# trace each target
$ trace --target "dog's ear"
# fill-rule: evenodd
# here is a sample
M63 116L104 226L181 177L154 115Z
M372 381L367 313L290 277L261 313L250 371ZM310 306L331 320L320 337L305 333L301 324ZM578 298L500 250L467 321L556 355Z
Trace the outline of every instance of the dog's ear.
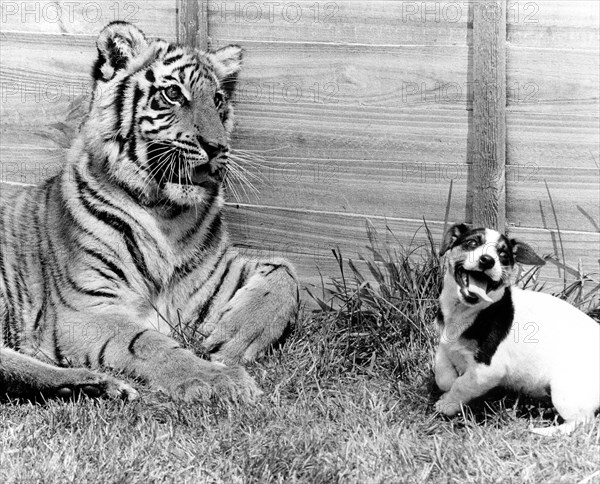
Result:
M533 249L527 244L516 239L511 239L510 242L511 242L512 250L515 261L523 264L530 265L536 265L538 266L545 265L545 260L538 256Z
M461 223L462 224L455 224L448 229L445 234L443 238L439 253L440 256L444 255L447 251L453 247L455 243L458 238L469 230L469 229L465 224Z

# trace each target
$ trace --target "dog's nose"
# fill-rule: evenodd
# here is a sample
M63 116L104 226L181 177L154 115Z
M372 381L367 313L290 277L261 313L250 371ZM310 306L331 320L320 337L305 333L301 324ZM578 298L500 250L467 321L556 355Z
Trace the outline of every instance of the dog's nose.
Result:
M479 266L482 270L486 270L491 268L494 266L495 262L494 258L489 255L485 254L480 256L479 262Z

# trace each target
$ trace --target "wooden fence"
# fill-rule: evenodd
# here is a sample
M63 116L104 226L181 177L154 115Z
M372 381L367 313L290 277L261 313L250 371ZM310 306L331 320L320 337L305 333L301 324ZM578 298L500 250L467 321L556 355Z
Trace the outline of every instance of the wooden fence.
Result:
M366 244L365 222L369 220L386 239L388 226L402 244L423 241L422 223L426 219L436 238L441 236L451 182L450 219L507 228L510 233L532 243L542 254L560 254L558 226L568 263L587 272L600 272L599 101L599 11L598 1L436 1L360 0L314 1L179 0L66 2L1 0L0 71L1 99L0 180L15 183L37 183L59 168L79 118L74 101L89 94L89 73L95 54L95 36L107 22L120 18L137 24L146 34L214 48L235 42L246 48L245 66L237 99L237 127L233 147L261 161L261 168L254 167L256 193L241 194L240 200L229 199L228 218L234 242L252 255L289 257L296 265L304 284L319 284L319 271L326 277L337 273L331 248L339 246L345 256L354 257ZM560 268L545 268L545 279L562 280Z

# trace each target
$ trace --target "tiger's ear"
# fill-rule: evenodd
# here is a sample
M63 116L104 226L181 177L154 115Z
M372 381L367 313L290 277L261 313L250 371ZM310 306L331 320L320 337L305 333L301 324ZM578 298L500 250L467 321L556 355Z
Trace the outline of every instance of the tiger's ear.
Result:
M127 68L130 64L132 60L148 47L148 42L143 32L132 24L121 21L114 21L109 24L101 31L97 40L98 58L94 66L93 73L93 77L96 82L106 82L113 78L118 71Z
M237 82L239 73L241 70L242 65L243 51L241 47L237 45L230 45L213 52L207 54L212 63L216 73L221 83L221 87L229 98L233 95Z
M453 247L455 243L458 238L469 230L469 229L466 225L461 223L462 224L455 224L448 229L444 235L440 249L439 254L440 257L444 255L447 251Z

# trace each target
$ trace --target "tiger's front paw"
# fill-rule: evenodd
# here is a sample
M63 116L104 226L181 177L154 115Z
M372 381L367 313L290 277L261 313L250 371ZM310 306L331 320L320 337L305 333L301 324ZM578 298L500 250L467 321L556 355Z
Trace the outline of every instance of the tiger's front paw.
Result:
M461 402L455 400L450 397L448 391L437 401L434 408L438 412L449 417L457 415L461 410Z
M183 381L175 384L169 392L175 399L188 402L197 401L206 401L212 398L230 402L254 403L263 393L254 380L243 367L228 367L219 363L210 363L214 366L208 371L202 371L193 376L187 378Z
M95 398L106 397L115 399L120 398L128 401L132 401L139 398L139 393L132 387L123 381L106 374L96 372L84 369L66 369L64 378L59 384L55 391L56 396L63 398L72 398L80 394L84 394L90 397Z

